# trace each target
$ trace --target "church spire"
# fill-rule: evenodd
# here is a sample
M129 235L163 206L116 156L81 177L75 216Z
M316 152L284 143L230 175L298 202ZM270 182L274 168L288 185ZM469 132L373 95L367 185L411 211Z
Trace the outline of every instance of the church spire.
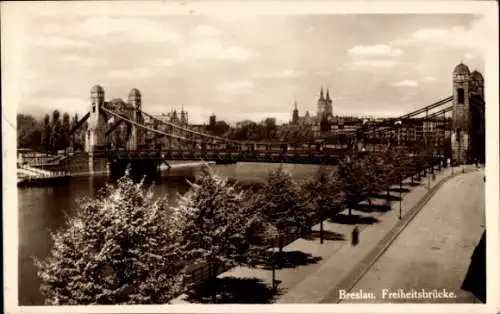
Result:
M292 124L298 124L299 122L299 114L296 99L294 102L294 108L292 114Z
M327 87L326 96L326 100L330 100L329 90Z
M324 100L323 87L321 87L320 96L320 100Z

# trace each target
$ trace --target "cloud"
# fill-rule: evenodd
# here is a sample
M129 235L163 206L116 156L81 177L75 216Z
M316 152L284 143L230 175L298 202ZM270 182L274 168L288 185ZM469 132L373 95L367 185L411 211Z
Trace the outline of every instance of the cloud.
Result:
M66 49L77 47L88 47L93 45L89 42L84 40L72 39L54 36L43 36L41 37L37 37L30 43L37 46L42 47L53 49L59 49L68 48Z
M433 76L425 76L424 78L423 76L423 81L426 82L434 82L438 80L438 78Z
M419 83L413 80L404 80L402 81L396 82L392 84L392 86L399 87L417 87Z
M59 110L70 114L79 112L88 111L89 102L87 98L77 97L71 97L62 95L58 95L53 97L47 96L35 96L29 99L24 100L20 107L24 108L23 112L34 114L39 114L39 115L48 113L54 110Z
M388 45L380 44L379 45L363 46L355 46L348 50L348 55L359 56L384 56L393 57L402 55L403 51L399 48L394 48Z
M393 60L357 60L359 61L354 61L347 64L348 67L353 68L384 68L391 68L397 66L401 64L401 62Z
M250 92L254 89L255 85L254 82L247 80L239 80L241 81L228 82L224 82L219 85L218 89L219 91L227 94L236 95L246 94Z
M176 65L178 62L175 60L171 58L161 58L154 62L154 63L156 66L165 67L170 67Z
M220 35L220 31L216 28L209 25L203 24L199 24L201 25L198 25L194 28L193 29L191 33L193 36L200 37L216 37Z
M42 26L41 31L43 34L50 35L60 34L62 32L63 28L59 25L61 24L49 23Z
M79 66L88 67L95 67L102 66L106 65L106 64L105 60L100 58L77 54L68 54L61 57L61 60L65 62L69 62L75 64Z
M213 39L206 39L192 43L188 50L188 55L196 59L216 59L220 60L241 61L245 61L255 56L255 54L241 47L237 46L227 46L217 40Z
M122 79L134 79L147 78L156 76L156 72L151 69L147 68L132 68L134 69L114 70L110 71L106 73L107 78Z
M159 24L149 20L136 18L123 18L101 17L94 17L86 20L74 30L76 32L82 30L84 31L85 35L92 37L96 36L100 37L121 36L125 41L140 42L151 42L155 43L176 41L182 38L180 34L172 30L166 29Z
M468 48L484 52L490 43L491 28L484 19L478 19L468 27L462 26L455 26L448 28L424 28L416 31L406 38L398 40L392 43L401 46L411 46L425 44L433 44L437 46L445 46L455 48Z
M303 75L303 72L292 69L287 69L287 70L265 73L258 73L253 75L254 78L294 78L299 77Z

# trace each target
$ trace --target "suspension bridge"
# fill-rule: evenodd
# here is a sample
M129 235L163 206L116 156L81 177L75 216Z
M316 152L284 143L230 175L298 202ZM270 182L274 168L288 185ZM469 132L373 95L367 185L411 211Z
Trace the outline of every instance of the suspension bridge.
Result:
M105 159L109 164L111 173L122 174L127 166L144 173L156 172L161 163L171 160L197 160L214 161L218 163L245 162L270 162L295 163L335 164L349 151L356 150L363 153L384 149L391 144L405 149L410 153L422 153L424 146L428 157L442 157L447 154L455 163L465 163L475 160L484 162L485 147L484 132L484 79L478 71L471 72L467 66L461 63L453 71L453 86L452 95L401 116L379 122L368 121L351 130L337 130L306 143L238 141L199 131L189 126L162 120L143 110L141 92L135 88L130 91L127 102L121 101L105 101L104 89L98 85L92 87L89 112L77 123L71 132L75 132L87 122L88 126L85 136L85 150L88 154L89 164L89 172L92 174L96 160ZM120 142L115 141L117 130L125 130L125 139Z

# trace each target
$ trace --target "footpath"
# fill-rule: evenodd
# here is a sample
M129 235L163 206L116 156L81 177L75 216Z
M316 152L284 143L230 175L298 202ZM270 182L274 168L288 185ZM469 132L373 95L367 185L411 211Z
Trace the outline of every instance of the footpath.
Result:
M302 256L299 262L295 261L294 265L275 270L276 279L279 283L277 295L274 302L279 303L319 303L332 301L332 295L339 289L349 290L369 268L420 209L446 179L452 175L452 168L445 168L439 172L435 171L435 181L423 176L418 186L411 186L409 179L404 181L401 205L402 219L399 219L399 200L390 201L391 210L380 210L380 206L385 201L381 199L375 199L371 212L367 206L359 210L353 209L352 214L355 218L348 221L333 220L325 220L323 224L324 228L324 244L320 243L319 234L319 223L313 227L313 236L306 238L300 238L284 247L285 254ZM256 279L267 286L272 287L272 270L265 268L252 268L244 266L239 266L220 274L219 278L230 277L242 279ZM353 247L351 243L351 233L355 225L359 228L359 243ZM171 301L172 304L189 303L186 299L188 295L184 294ZM454 167L453 172L458 175L466 168L471 166ZM349 210L345 210L338 216L347 218ZM391 192L392 197L399 197L399 192ZM393 190L400 187L394 185Z

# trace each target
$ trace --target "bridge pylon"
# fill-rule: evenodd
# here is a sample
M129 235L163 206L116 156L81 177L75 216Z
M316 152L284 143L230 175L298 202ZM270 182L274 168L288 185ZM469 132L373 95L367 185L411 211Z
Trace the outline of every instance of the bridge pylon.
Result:
M452 160L457 163L461 164L475 160L479 160L484 161L481 152L485 150L484 145L480 145L482 135L484 138L484 93L483 95L484 84L482 76L478 71L470 72L468 67L465 64L461 63L455 67L453 74L452 127L451 140ZM475 126L479 124L479 129ZM483 130L481 136L481 127Z
M141 109L142 103L141 94L139 90L133 87L129 93L128 98L128 102L132 107L131 120L139 124L143 124L144 123L142 115L142 107ZM144 133L143 129L139 128L135 125L131 125L131 133L129 139L128 137L127 146L128 150L135 151L139 147L144 144Z
M104 90L100 85L94 85L91 90L91 101L88 122L88 126L87 133L85 137L85 150L89 155L89 173L94 174L94 153L96 149L96 146L101 146L105 145L105 129L106 123L105 119L101 113L101 107L104 106L105 96Z

